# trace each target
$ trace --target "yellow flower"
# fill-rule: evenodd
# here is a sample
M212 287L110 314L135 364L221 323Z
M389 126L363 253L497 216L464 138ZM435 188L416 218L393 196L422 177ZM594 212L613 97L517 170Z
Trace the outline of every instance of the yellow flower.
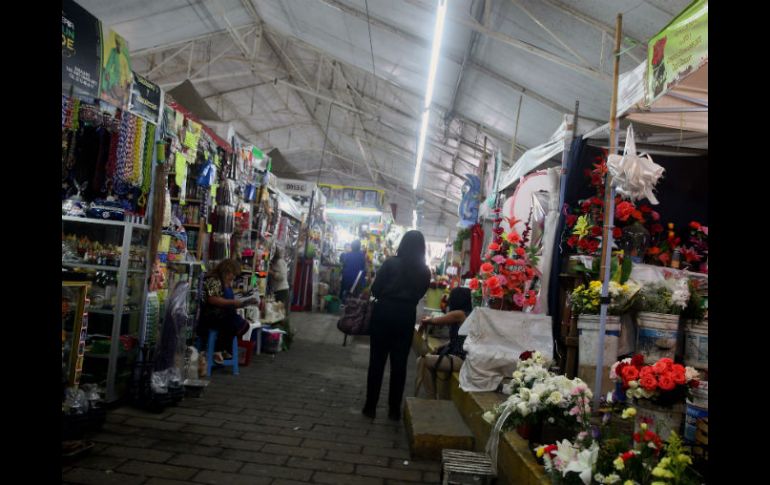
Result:
M622 411L622 419L629 419L627 418L632 417L636 416L637 412L635 408L628 408Z
M688 464L692 465L692 461L691 457L685 454L680 454L677 458L679 462Z
M601 290L602 286L602 282L597 280L595 280L590 282L590 288L595 291Z
M647 423L642 423L641 422L640 427L642 431L647 431L648 426Z
M583 215L578 218L573 231L573 234L577 235L581 237L588 235L589 229L589 223L586 215Z
M613 461L613 464L616 470L620 471L624 469L624 462L622 458L623 457L619 457Z
M600 300L598 299L592 299L591 301L592 305L597 306L600 304Z
M542 458L542 457L544 453L544 448L543 446L536 448L536 454L538 458Z

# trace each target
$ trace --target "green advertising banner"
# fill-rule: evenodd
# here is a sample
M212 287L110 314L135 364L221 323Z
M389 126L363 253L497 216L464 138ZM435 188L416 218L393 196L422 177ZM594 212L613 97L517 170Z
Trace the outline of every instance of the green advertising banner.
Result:
M663 95L672 87L691 73L695 71L708 61L708 0L696 0L659 33L650 39L648 46L646 97L648 105Z

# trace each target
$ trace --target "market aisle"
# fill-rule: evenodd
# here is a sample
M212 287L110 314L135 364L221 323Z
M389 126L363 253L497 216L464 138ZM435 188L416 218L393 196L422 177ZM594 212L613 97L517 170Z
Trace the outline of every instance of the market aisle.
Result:
M403 422L395 424L387 419L387 375L377 419L373 423L359 414L365 392L365 378L368 360L368 338L357 338L342 348L342 335L335 327L337 317L324 314L293 313L292 324L298 333L292 350L272 357L263 354L241 369L241 376L231 376L228 370L215 372L211 384L201 399L186 399L178 406L155 415L128 407L111 411L102 431L90 437L96 444L91 455L63 469L62 478L65 483L121 483L172 484L177 483L246 484L282 484L305 483L351 484L438 483L439 462L411 462ZM414 359L410 359L406 393L411 395L414 378Z

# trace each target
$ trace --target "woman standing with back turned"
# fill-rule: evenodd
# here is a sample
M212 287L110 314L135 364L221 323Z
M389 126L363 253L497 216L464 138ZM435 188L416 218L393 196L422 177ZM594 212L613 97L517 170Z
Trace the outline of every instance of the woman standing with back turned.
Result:
M424 237L419 231L411 230L404 235L397 251L397 255L386 260L377 273L371 288L372 295L377 299L373 309L370 327L371 334L369 366L367 380L367 393L366 402L361 414L374 419L383 378L386 361L390 357L389 419L399 420L401 416L401 406L406 378L406 369L416 321L416 305L426 293L430 283L430 272L425 261L426 247Z

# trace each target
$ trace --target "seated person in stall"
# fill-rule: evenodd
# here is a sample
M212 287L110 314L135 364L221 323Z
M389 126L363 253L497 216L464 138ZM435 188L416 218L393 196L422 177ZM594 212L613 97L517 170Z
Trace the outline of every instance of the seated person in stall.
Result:
M204 296L199 324L197 333L201 340L201 349L207 349L209 330L213 329L218 331L217 341L215 343L213 359L215 363L222 364L225 358L231 358L230 352L234 336L242 337L251 327L248 322L236 313L236 309L255 304L259 301L255 298L244 300L236 300L232 286L234 280L241 272L241 267L239 261L227 259L220 262L205 278L203 292Z
M452 372L459 370L463 363L466 354L463 348L465 337L458 335L458 330L472 310L472 302L471 291L467 288L457 287L450 291L448 302L448 312L440 317L424 317L421 322L420 333L429 325L450 325L450 343L440 348L434 354L429 353L417 358L417 379L415 392L416 396L420 386L424 383L430 398L436 398L438 371L443 371L450 380Z

